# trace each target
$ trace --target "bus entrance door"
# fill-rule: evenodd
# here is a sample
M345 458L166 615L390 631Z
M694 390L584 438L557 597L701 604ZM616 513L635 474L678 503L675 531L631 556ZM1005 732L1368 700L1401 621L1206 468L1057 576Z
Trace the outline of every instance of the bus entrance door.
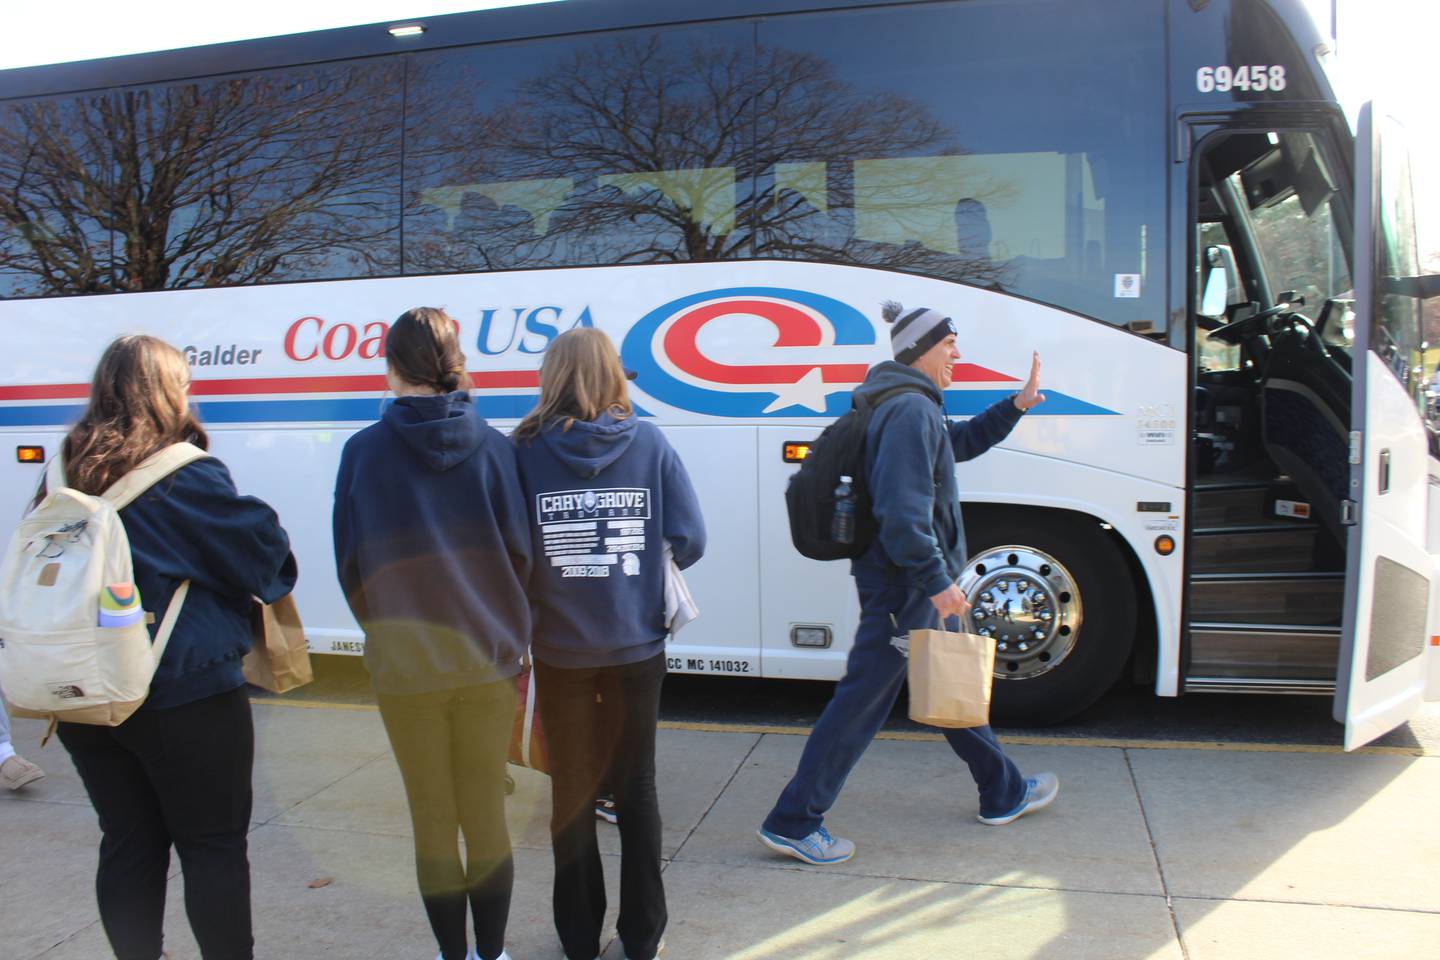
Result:
M1345 749L1356 749L1411 717L1424 695L1427 615L1434 567L1426 546L1428 462L1427 441L1422 415L1421 319L1414 217L1405 147L1397 123L1368 104L1361 111L1356 138L1355 241L1353 250L1355 290L1353 430L1350 436L1350 499L1343 504L1348 540L1345 606L1334 709L1336 720L1345 724Z

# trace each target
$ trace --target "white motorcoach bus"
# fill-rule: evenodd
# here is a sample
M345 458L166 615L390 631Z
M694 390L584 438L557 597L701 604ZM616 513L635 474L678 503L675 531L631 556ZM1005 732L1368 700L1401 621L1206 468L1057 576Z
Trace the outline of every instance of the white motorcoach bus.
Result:
M950 416L970 416L1017 387L1038 349L1047 399L995 450L958 468L972 557L962 585L974 604L972 628L997 639L997 720L1043 722L1074 714L1122 678L1152 683L1160 696L1209 690L1332 694L1352 747L1405 720L1426 693L1439 697L1440 477L1433 410L1425 411L1422 299L1404 148L1395 121L1367 107L1351 126L1323 73L1323 40L1295 0L911 0L571 0L565 3L366 27L0 73L0 428L18 452L0 468L0 501L18 513L87 394L87 378L103 345L122 332L151 332L181 347L192 362L194 401L239 484L278 507L301 562L299 602L317 653L360 653L364 643L333 578L329 517L334 470L345 438L379 416L386 324L411 305L443 305L461 324L481 412L505 431L534 403L540 354L559 332L583 324L607 330L636 374L634 399L681 451L699 489L712 539L691 583L703 616L670 645L671 671L834 680L841 674L858 610L844 565L804 561L791 548L781 492L796 460L888 347L879 302L935 306L956 319L964 358L945 400Z

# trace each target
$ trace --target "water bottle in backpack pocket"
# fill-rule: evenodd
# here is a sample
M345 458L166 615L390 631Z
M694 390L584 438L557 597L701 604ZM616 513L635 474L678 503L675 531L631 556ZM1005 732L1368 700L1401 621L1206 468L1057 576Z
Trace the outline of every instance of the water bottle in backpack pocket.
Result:
M851 476L842 475L834 493L834 503L831 528L831 540L837 544L853 544L855 537L855 495L852 485L853 481Z

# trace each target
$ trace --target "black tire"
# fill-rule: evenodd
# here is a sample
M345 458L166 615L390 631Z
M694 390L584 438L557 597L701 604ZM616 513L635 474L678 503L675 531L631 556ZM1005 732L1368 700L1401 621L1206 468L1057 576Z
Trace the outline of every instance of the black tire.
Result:
M1114 685L1128 662L1136 633L1137 597L1132 571L1118 545L1093 519L1057 511L972 507L966 511L967 546L971 558L979 558L986 550L1000 546L1022 546L1047 554L1068 570L1083 607L1083 617L1067 654L1049 671L1026 679L1008 678L998 656L991 711L992 723L1004 726L1031 726L1053 724L1068 719L1094 703Z

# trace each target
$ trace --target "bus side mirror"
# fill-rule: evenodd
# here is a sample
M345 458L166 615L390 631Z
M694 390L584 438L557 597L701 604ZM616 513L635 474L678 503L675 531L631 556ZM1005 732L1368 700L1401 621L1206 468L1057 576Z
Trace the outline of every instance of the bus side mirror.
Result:
M1198 312L1201 316L1221 322L1225 317L1227 308L1232 299L1232 292L1238 285L1238 274L1232 250L1226 245L1212 245L1205 248L1203 254L1204 274L1203 291Z

